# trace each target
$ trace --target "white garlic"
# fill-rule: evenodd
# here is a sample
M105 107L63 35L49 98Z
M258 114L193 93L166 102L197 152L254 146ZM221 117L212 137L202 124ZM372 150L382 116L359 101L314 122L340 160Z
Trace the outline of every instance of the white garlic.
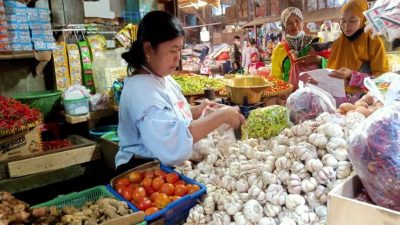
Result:
M322 184L327 184L335 181L336 179L336 173L333 169L333 168L329 166L324 166L320 171L316 172L316 175L314 175L319 183Z
M323 163L318 159L311 159L305 163L307 164L305 165L307 170L312 173L318 171L323 168Z
M324 134L314 133L313 133L309 136L308 141L315 146L317 146L319 148L324 148L326 145L328 141L328 140Z
M257 225L276 225L275 220L273 218L269 217L264 217L259 220Z
M351 173L351 170L352 166L350 162L344 161L339 161L338 166L335 172L336 172L337 178L340 179L344 179L348 177Z
M280 223L278 224L281 225L297 225L297 224L293 219L289 218L282 218Z
M302 191L307 192L305 193L310 192L311 192L315 190L318 185L318 181L313 177L308 178L310 179L304 179L302 182Z
M247 220L242 212L239 212L235 214L233 218L234 218L235 224L236 225L246 225L249 221Z
M301 178L297 175L295 174L291 174L287 180L288 192L292 194L300 194L301 192L302 187L302 183Z
M276 217L281 211L281 206L279 205L275 205L270 203L266 203L264 207L264 212L266 216L271 217Z
M240 180L236 182L236 190L241 193L246 192L247 192L249 188L249 184L246 182L248 181Z
M300 225L313 224L319 221L319 219L317 215L315 213L311 212L310 213L306 213L301 215L299 221L298 219L298 224Z
M328 194L329 190L325 187L321 185L320 185L316 188L315 193L315 195L318 200L322 203L326 203L328 199Z
M332 169L336 169L338 165L338 162L335 157L331 154L327 154L322 157L322 161L324 165L324 166L328 166L334 168Z
M230 215L234 215L238 212L242 210L242 203L234 200L234 199L228 197L224 202L224 210Z
M248 220L254 223L257 223L263 216L263 209L259 203L255 200L250 200L244 204L243 213Z
M294 209L298 206L303 205L305 204L305 200L301 195L297 194L289 194L286 198L285 204L288 209Z
M207 196L204 200L203 202L204 212L206 215L212 215L214 213L215 209L215 205L214 198L210 196Z

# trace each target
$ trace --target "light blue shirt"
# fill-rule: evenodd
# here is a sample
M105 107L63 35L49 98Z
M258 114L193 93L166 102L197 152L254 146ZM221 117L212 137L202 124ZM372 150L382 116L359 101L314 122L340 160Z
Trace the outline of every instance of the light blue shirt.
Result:
M178 165L190 158L193 144L193 138L188 128L192 120L191 118L186 118L177 105L178 101L188 104L185 98L182 94L179 86L171 76L167 76L162 78L146 74L148 75L135 75L124 80L124 86L120 100L119 111L118 135L120 140L118 152L115 159L117 167L122 164L126 163L135 155L146 158L156 158L166 165Z

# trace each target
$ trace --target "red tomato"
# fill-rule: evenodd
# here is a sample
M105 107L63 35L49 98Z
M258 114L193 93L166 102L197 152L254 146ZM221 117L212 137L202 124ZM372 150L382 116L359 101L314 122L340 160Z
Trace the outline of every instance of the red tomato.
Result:
M119 178L121 179L117 180L116 185L120 185L127 186L131 183L130 182L128 178Z
M123 185L116 185L114 189L118 192L117 193L121 194L122 195L123 188L126 186Z
M128 178L130 182L135 183L140 183L142 180L142 175L141 173L137 171L132 171L134 172L130 172L128 175Z
M176 185L180 185L178 184L186 185L186 182L182 180L179 180L173 184Z
M177 200L181 198L180 196L171 196L169 197L172 202Z
M161 170L162 169L157 169L153 171L155 172L154 173L156 177L161 177L165 180L167 173Z
M146 171L144 174L144 178L149 178L153 179L155 176L153 172L151 171Z
M186 185L186 186L188 190L188 194L190 194L196 192L200 190L200 187L197 185L193 184L190 184Z
M161 177L158 177L154 179L153 178L152 185L153 190L158 191L165 182L164 181Z
M146 192L144 188L143 187L139 187L135 189L134 189L132 193L132 199L136 202L137 202L142 198L146 197Z
M181 184L179 184L175 186L174 195L177 196L183 196L187 194L188 193L188 189L185 185Z
M149 215L151 215L159 211L159 209L155 207L149 207L149 208L145 210L145 214L148 216Z
M132 199L132 194L133 194L131 189L130 189L126 187L125 186L122 190L122 194L123 198L124 198L129 201Z
M155 192L150 195L150 200L154 202L154 201L157 196L157 195L161 194L159 192Z
M152 206L152 202L149 198L145 197L140 199L139 200L136 206L141 210L144 211Z
M145 178L141 181L143 182L141 183L144 188L147 188L152 186L152 181L154 181L150 178Z
M166 183L162 185L160 189L160 192L168 195L169 196L173 195L174 193L174 185L169 183Z
M166 175L166 179L167 183L173 184L179 180L180 178L178 177L180 176L175 173L169 173Z
M152 195L150 194L153 194L155 192L152 187L144 187L144 188L146 192L146 196L148 197Z
M129 189L134 190L136 188L140 187L140 185L136 183L133 183L129 185L128 188L131 188Z
M162 209L171 202L171 201L167 195L163 193L160 193L160 194L156 196L154 202L154 206L158 208L158 209Z

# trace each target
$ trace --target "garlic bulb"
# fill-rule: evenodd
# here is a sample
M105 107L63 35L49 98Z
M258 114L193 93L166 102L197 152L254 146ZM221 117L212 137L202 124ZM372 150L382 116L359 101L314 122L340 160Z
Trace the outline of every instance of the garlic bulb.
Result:
M286 170L281 170L279 171L275 171L276 173L276 175L281 182L285 185L287 185L287 181L290 175L290 173Z
M313 177L308 178L310 179L304 179L302 182L302 191L308 193L306 192L311 192L315 190L318 185L318 181Z
M318 216L314 213L310 212L311 213L306 213L301 215L299 221L298 219L298 224L300 225L313 224L318 222L319 220Z
M247 220L242 212L239 212L235 214L233 218L234 218L235 224L236 225L247 225L249 221Z
M228 213L230 215L234 215L238 212L242 210L242 202L235 201L232 197L228 197L224 202L224 208L227 214Z
M335 157L331 154L327 154L322 157L322 161L324 165L324 166L328 166L334 168L332 169L336 169L338 165L338 162Z
M215 205L214 198L210 196L207 196L204 200L203 202L204 212L206 215L212 215L214 213L215 209Z
M257 223L263 216L263 209L259 203L255 200L250 200L244 204L243 213L248 220L254 223Z
M335 123L330 122L322 125L317 128L317 132L321 133L325 135L330 138L334 137L341 138L345 135L344 134L343 130L341 126Z
M273 156L278 157L284 156L286 152L287 148L285 145L277 145L273 147L272 152Z
M273 185L269 185L266 191L266 199L270 202L276 205L284 205L286 199L287 193L283 188L281 185L271 184Z
M231 218L230 217L226 212L222 211L217 211L219 212L215 212L212 216L212 220L210 224L214 224L227 225L231 222Z
M316 188L315 193L315 195L318 200L322 203L326 203L328 199L328 194L329 190L325 187L321 185L320 185Z
M264 207L264 212L266 216L271 217L276 217L281 211L281 206L279 205L275 205L270 203L266 203Z
M321 170L317 172L315 178L316 176L317 181L321 184L325 184L333 182L336 180L336 173L333 169L332 167L326 166L321 169Z
M275 166L277 170L286 170L290 168L292 163L291 162L288 158L284 157L280 157L278 158L277 158L275 162Z
M336 170L336 174L338 179L344 179L348 177L351 173L351 170L352 166L350 162L344 161L339 161L338 164L338 166Z
M323 163L318 159L311 159L305 163L307 164L305 165L307 170L312 173L318 171L323 168Z
M205 225L206 223L204 214L202 213L201 206L197 205L196 206L192 208L189 212L189 214L187 220L185 224L190 225Z
M336 149L332 151L331 150L331 154L335 157L337 161L344 161L348 160L348 154L346 149L344 148L338 148Z
M288 192L292 194L300 194L300 193L302 189L302 183L301 178L297 175L295 174L291 174L287 180Z
M240 180L236 182L236 190L241 193L247 192L249 188L249 184L246 182L248 181Z
M266 171L262 172L262 180L264 183L269 185L270 184L279 184L280 181L276 174Z
M298 206L305 204L305 200L301 195L297 194L290 194L286 197L286 201L285 204L288 209L294 209Z
M309 136L308 141L315 146L317 146L319 148L324 148L326 145L328 141L328 140L324 134L314 133L313 133Z
M297 224L293 219L289 218L282 218L280 224L278 225L297 225Z
M269 217L264 217L259 220L257 225L276 225L275 220L273 218Z

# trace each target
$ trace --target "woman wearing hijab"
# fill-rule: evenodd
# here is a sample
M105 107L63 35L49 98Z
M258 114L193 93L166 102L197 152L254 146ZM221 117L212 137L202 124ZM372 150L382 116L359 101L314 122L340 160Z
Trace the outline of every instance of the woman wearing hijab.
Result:
M291 66L291 61L288 56L294 53L296 58L307 56L304 60L298 62L304 65L305 64L317 64L324 69L326 66L326 59L322 57L315 54L309 54L313 49L311 46L311 44L319 41L319 38L308 35L307 36L303 30L304 23L303 22L303 16L300 9L293 7L289 7L283 11L281 17L281 21L285 39L273 50L272 57L272 75L277 78L285 81L289 81L289 74Z
M363 14L368 8L367 0L351 0L345 4L341 10L341 18L340 25L342 32L341 36L333 43L332 52L329 58L327 67L335 70L330 75L330 76L346 80L346 98L336 98L337 105L344 102L354 102L361 98L364 78L372 76L373 77L378 76L388 71L388 62L383 42L380 38L373 39L370 33L365 33L364 28L366 20Z

